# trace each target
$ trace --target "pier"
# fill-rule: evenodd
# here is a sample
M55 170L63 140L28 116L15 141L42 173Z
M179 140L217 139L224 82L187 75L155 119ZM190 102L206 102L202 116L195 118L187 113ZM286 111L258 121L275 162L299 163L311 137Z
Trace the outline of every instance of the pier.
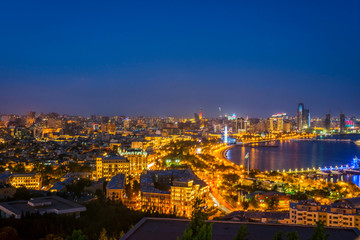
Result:
M333 166L327 167L309 168L303 169L305 168L297 169L297 168L293 170L292 169L286 170L282 170L281 172L286 173L314 173L320 175L327 175L334 174L332 175L352 174L360 174L360 159L359 159L355 156L351 164L347 165L335 166L334 168ZM280 171L279 169L278 172L280 172Z
M354 142L350 139L317 139L311 138L307 138L305 139L292 139L290 140L295 142L302 141L313 141L328 142L347 142L349 143Z

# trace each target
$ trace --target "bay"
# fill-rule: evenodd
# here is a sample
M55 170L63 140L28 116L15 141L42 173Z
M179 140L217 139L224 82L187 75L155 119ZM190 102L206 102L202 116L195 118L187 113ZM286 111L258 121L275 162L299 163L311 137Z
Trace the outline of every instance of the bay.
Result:
M327 141L297 141L287 140L268 143L266 145L274 145L279 147L260 147L236 146L230 149L226 153L226 157L231 161L237 164L247 165L245 158L246 153L249 152L250 160L250 168L255 168L263 171L280 170L299 169L303 168L322 167L351 164L352 159L357 155L360 159L360 146L355 144L354 141L360 139L360 135L352 135L331 136L330 139L351 139L351 142Z

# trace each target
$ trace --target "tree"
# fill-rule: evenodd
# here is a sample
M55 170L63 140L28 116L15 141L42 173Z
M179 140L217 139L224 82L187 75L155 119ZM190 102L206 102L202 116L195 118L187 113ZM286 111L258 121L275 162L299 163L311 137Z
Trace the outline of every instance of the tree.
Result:
M98 239L99 240L108 240L107 233L106 229L104 228L102 228L100 235Z
M277 191L278 189L278 185L275 184L275 186L274 184L271 190L273 191Z
M329 235L325 233L324 224L322 221L318 221L317 223L316 221L316 227L314 228L314 232L312 236L311 240L325 240L327 239Z
M16 229L12 227L8 226L6 227L4 227L0 229L0 240L20 240L20 238L18 234Z
M225 182L229 182L229 185L232 185L238 182L240 178L239 175L235 174L224 174L222 177Z
M248 240L247 236L249 235L248 231L248 227L246 225L242 224L239 229L236 236L235 236L234 240Z
M205 210L205 203L203 199L201 199L197 198L194 203L193 208L193 210L191 220L187 228L184 232L182 237L181 240L211 240L212 238L212 224L209 224L204 221L207 220L208 215L207 214L204 210Z
M21 188L17 188L14 196L14 200L27 200L31 198L31 194L29 190L28 189L24 187L19 187Z
M125 235L125 232L123 231L121 231L119 235L119 239Z
M295 231L293 232L287 232L286 234L287 240L300 240L300 238L297 232Z
M80 229L78 230L73 230L72 235L67 237L66 240L87 240L87 238Z
M247 210L249 206L249 202L245 200L246 201L241 201L241 205L243 209L243 210Z
M278 198L271 198L267 201L268 205L268 208L272 210L277 209L279 204L279 202Z
M278 231L280 232L275 233L272 240L283 240L282 233L283 235L282 231Z
M25 168L24 164L20 163L17 164L17 166L16 164L12 170L12 172L17 173L25 173Z
M291 195L290 199L293 200L304 200L308 199L308 197L306 193L300 192L296 192L295 194Z
M140 189L140 185L138 181L136 180L134 180L133 183L133 193L134 191L135 195L138 195Z
M249 202L250 206L252 206L252 208L258 208L259 206L259 204L256 198L254 197L252 197Z
M126 196L130 199L132 198L132 193L133 193L130 182L129 184L125 184L125 192Z

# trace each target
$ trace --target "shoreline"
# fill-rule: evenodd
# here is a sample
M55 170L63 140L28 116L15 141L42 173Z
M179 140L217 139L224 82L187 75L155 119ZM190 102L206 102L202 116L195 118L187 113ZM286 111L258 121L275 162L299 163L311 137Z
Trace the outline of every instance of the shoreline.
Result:
M241 166L233 162L229 159L226 157L226 153L232 148L236 146L240 146L238 145L234 144L236 145L230 145L225 148L224 149L220 151L219 155L221 156L224 161L228 161L229 163L234 164L237 166Z
M324 165L315 164L310 166L297 167L298 169L305 168L303 169L309 168L313 168L313 167L317 168L321 167L325 167L350 164L353 157L357 155L358 156L360 155L356 152L354 152L355 155L350 156L345 159L343 157L341 161L339 160L336 162L327 162L329 161L324 162ZM237 166L242 166L242 159L240 159L240 163L238 164L234 162L227 158L227 152L233 148L236 147L249 147L248 144L233 144L225 147L218 153L218 156L222 158L224 161L228 161ZM292 169L295 167L291 166L287 167L285 163L285 165L286 166L277 168L275 167L268 169L264 169L262 170L259 168L260 171L274 171ZM360 139L356 140L351 139L351 143L354 143L354 145L358 145L359 148L359 144L355 144L356 141L360 141ZM336 141L336 143L347 143L347 141ZM284 141L288 141L297 140L299 139L287 139ZM258 151L262 152L266 149L263 149L259 148ZM327 144L327 141L321 141L319 142L323 142ZM356 174L354 175L359 175L360 177L360 174ZM329 142L332 143L332 141Z

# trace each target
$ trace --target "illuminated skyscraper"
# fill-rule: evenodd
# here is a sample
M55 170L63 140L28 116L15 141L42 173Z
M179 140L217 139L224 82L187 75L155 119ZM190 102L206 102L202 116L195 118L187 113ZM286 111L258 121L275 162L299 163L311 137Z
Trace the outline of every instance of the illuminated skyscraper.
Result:
M195 113L194 114L194 118L196 122L199 122L200 119L199 114Z
M311 124L311 121L309 109L304 109L303 114L303 129L305 129L310 128Z
M288 118L287 114L285 113L278 113L278 114L271 115L273 116L269 119L269 127L270 131L274 131L283 132L284 130L284 120L287 120Z
M302 131L305 129L310 128L311 124L311 121L309 109L305 109L303 103L299 103L298 105L297 114L297 123L298 131Z
M345 129L345 115L344 114L340 114L340 123L339 127L340 129L340 133L344 133Z
M298 105L297 112L297 127L300 132L302 130L303 122L303 113L304 107L303 103L299 103Z
M221 107L219 107L219 117L221 120L222 116Z
M199 116L199 120L203 119L202 118L202 109L200 109Z
M327 130L325 131L330 131L331 125L331 118L330 114L326 114L324 125L324 128Z
M235 122L234 127L235 131L234 131L235 133L246 132L248 127L248 123L247 119L242 118L244 117L238 117L240 118L236 118L234 122Z

